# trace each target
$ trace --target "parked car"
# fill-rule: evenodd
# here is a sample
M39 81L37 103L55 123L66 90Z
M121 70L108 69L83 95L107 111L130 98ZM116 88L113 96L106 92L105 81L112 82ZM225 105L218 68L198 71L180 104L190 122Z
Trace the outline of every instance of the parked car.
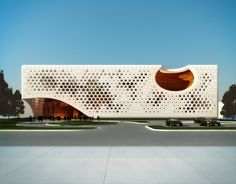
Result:
M194 118L194 123L200 124L207 119L204 119L206 118L200 117L195 119Z
M194 120L194 122L200 124L200 126L221 126L221 123L218 121L214 119L208 119L202 118L198 118Z
M166 122L166 126L183 126L183 124L180 120L176 119L167 119Z
M218 121L214 119L208 119L207 122L209 125L210 126L221 126L221 123Z

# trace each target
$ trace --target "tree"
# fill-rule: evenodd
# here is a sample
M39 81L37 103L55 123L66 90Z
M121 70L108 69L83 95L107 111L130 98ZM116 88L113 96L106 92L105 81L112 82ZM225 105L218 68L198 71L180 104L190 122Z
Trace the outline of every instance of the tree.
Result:
M235 114L236 116L236 84L234 84L230 86L229 90L228 90L224 93L222 101L224 105L221 112L220 111L221 115L222 115L228 118L233 117Z
M8 85L4 79L4 75L2 69L0 72L0 105L1 103L0 108L0 115L1 115L5 116L6 114L7 101L6 96L7 91L8 87Z
M0 74L0 111L0 115L5 116L19 116L19 115L24 113L24 104L22 100L21 99L21 95L19 90L16 90L13 94L13 92L12 88L9 88L7 82L5 81L3 72L1 69Z
M15 111L14 113L15 109L14 111L15 106L14 108L15 104L14 103L13 92L12 88L8 88L6 91L6 95L5 97L7 101L7 105L6 103L7 106L4 108L6 108L6 112L5 112L4 116L8 116L9 119L9 116L15 116Z
M25 107L23 101L21 99L21 94L19 90L16 90L14 94L13 95L13 99L15 110L14 108L15 114L15 116L19 116L19 115L24 113L24 109Z

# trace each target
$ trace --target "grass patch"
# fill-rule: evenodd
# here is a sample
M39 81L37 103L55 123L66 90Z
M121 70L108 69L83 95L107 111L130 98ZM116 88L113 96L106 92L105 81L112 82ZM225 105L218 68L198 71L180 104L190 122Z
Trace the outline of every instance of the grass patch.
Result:
M71 126L72 127L57 126L53 127L53 126L42 127L24 126L16 126L16 124L28 121L28 118L19 118L21 119L16 118L13 118L9 119L0 119L0 129L5 130L46 130L69 129L79 129L77 130L84 129L93 129L97 128L96 126L92 127L88 126L89 127L83 126L79 127L75 127ZM79 124L82 125L94 125L92 124ZM70 125L68 123L64 125ZM72 121L71 123L73 124Z
M4 118L0 118L0 124L3 123L15 123L26 122L30 120L27 118L10 118L8 119Z
M117 124L116 122L98 121L91 121L87 120L83 121L64 121L54 122L50 122L47 124L56 125L61 125L59 126L48 126L42 127L24 126L18 126L15 124L24 123L22 122L27 122L30 120L27 118L11 118L9 119L0 119L0 129L5 130L45 130L72 129L76 130L76 129L80 130L81 129L93 129L97 128L98 125L112 125ZM39 123L45 123L43 122L38 122ZM36 125L38 123L36 122L35 122ZM73 125L76 126L76 127L73 127ZM77 127L79 126L81 126L82 127Z
M133 120L130 122L143 123L150 123L150 122L143 120Z
M69 125L73 125L71 126L76 125L111 125L118 124L117 122L113 122L99 121L64 121L60 122L51 122L47 124L56 125L62 125L60 126Z
M17 119L18 120L12 119L0 119L0 129L8 129L15 128L17 123L21 122Z
M165 129L169 130L167 129L176 130L236 130L236 127L229 127L219 126L215 126L199 127L183 126L173 126L169 127L160 125L149 125L151 126L147 126L154 129Z
M95 129L98 127L28 127L20 126L16 126L14 127L6 127L0 128L0 130L69 130L67 129L71 130L69 129L78 130L84 130L91 129Z
M232 123L230 124L236 123L235 119L234 121L225 121L227 120L223 121L221 120L218 122L225 123Z

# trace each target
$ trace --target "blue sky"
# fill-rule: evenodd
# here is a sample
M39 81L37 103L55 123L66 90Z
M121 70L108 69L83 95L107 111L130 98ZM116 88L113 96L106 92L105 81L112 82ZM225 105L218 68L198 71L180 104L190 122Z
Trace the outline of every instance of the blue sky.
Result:
M135 0L98 0L85 0L85 1L73 0L0 0L0 69L4 70L5 77L10 86L16 89L20 89L20 66L23 64L160 64L167 68L175 68L182 67L189 64L217 64L219 67L219 75L220 99L225 90L232 84L236 82L236 1L224 0L220 1L214 0L168 0L156 1L145 0L141 1Z

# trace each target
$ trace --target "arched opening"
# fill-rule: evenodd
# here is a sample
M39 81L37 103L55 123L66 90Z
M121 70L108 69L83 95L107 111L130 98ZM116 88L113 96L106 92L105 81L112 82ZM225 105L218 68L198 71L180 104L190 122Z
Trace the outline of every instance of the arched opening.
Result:
M34 116L38 117L40 116L46 118L55 118L60 119L67 118L74 119L86 117L88 116L86 115L77 109L66 103L59 100L48 98L33 98L31 99L25 99L29 105L30 105L33 112Z
M194 76L192 72L188 69L183 70L179 71L174 71L162 69L160 69L156 74L155 79L156 83L161 87L167 90L172 91L179 91L184 90L191 86L194 80Z

